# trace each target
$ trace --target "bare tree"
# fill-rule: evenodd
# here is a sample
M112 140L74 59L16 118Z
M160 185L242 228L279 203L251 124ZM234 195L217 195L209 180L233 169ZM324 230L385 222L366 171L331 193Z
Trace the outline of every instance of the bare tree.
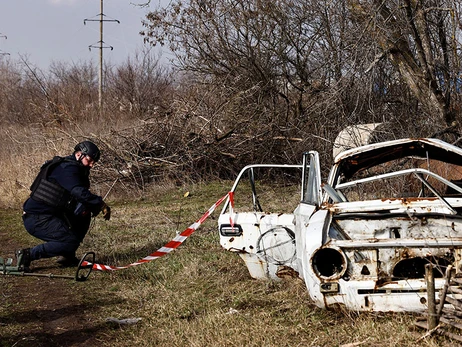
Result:
M169 94L172 82L169 70L160 64L160 58L153 56L151 50L136 53L133 59L129 58L122 64L108 71L107 82L108 102L112 105L108 105L113 110L117 108L124 113L139 117L148 117L157 111L164 112L169 106L171 96Z
M458 21L460 14L460 1L430 0L382 0L364 1L350 0L349 5L357 24L365 30L372 39L366 41L379 49L375 62L387 57L420 104L428 117L442 126L450 126L456 119L456 112L460 101L457 95L460 82L458 77L460 70L460 55L458 51L460 32Z
M218 81L238 90L247 90L258 86L261 92L257 97L267 100L266 107L285 102L286 110L282 109L278 105L278 113L282 112L283 119L289 116L295 107L297 113L303 113L303 107L300 102L301 94L314 83L320 86L322 78L318 72L320 65L315 55L322 49L319 44L320 30L312 10L299 1L274 1L222 0L218 1L204 0L193 0L184 5L181 1L171 4L169 8L151 12L147 17L145 39L153 44L164 44L168 42L170 49L177 53L181 69L213 77Z
M178 67L196 75L196 81L203 84L204 94L215 89L215 96L225 97L214 104L234 105L217 118L216 128L223 129L224 133L253 139L252 144L256 153L273 153L272 160L287 160L287 152L294 155L313 146L322 151L328 153L336 134L345 126L359 122L383 121L383 93L377 92L375 76L366 76L364 64L368 56L373 60L374 54L358 45L358 37L365 31L352 24L346 1L311 1L289 0L268 1L246 0L194 0L186 3L179 1L151 12L146 18L144 35L151 44L167 44L178 56ZM290 138L303 139L294 147L294 143L285 141ZM264 137L263 152L256 149ZM209 118L206 110L202 109L201 116ZM216 114L215 109L209 109L209 114ZM246 153L241 147L237 153ZM285 139L283 144L279 139Z

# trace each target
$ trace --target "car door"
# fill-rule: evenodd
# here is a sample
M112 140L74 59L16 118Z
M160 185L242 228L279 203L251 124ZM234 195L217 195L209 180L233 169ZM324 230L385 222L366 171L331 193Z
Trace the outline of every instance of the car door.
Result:
M294 218L294 212L298 207L301 201L306 200L319 202L321 197L320 186L317 182L321 179L315 174L304 176L304 168L309 171L311 161L316 161L313 172L319 172L319 160L316 152L312 153L302 165L274 165L268 164L250 165L243 168L235 181L230 193L230 197L226 202L219 217L219 225L220 243L226 249L238 253L245 262L252 277L257 278L278 278L278 271L290 268L297 271L297 251ZM314 192L308 194L306 189L310 190L318 184Z

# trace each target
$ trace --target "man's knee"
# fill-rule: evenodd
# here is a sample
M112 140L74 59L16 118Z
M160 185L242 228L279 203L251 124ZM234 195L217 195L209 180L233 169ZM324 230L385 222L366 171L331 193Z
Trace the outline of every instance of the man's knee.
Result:
M75 252L78 248L80 246L80 242L77 240L73 242L62 243L62 248L65 253L75 253Z

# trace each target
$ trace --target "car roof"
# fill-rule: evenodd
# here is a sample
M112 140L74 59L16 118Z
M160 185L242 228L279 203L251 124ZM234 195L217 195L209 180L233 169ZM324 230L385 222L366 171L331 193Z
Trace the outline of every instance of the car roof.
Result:
M334 164L345 177L349 178L359 171L365 169L393 160L409 157L427 159L433 159L458 165L462 165L462 148L457 147L441 140L432 138L408 138L371 144L358 147L342 152L335 157Z

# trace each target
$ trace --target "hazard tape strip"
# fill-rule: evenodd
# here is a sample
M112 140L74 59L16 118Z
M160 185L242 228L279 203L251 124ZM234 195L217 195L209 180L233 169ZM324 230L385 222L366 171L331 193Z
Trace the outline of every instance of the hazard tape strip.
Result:
M234 197L232 192L230 192L225 195L209 208L209 210L197 221L191 225L181 233L165 245L153 253L135 262L125 266L113 266L95 263L95 264L85 261L83 261L81 265L85 267L92 265L93 270L107 271L111 271L125 269L130 267L140 265L152 261L165 255L169 253L181 245L193 232L197 230L200 226L214 211L228 196L230 199L231 205L234 206Z

